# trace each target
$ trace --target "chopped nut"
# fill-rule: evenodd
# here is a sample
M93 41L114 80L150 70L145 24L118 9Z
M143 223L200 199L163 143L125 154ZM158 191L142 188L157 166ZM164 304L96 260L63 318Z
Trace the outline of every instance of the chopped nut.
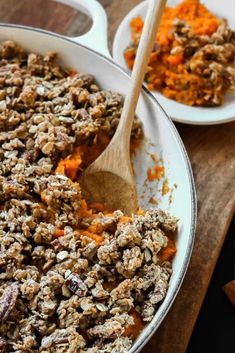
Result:
M80 297L82 297L86 296L87 290L87 288L85 284L81 279L79 275L75 273L72 273L66 278L65 283L69 290Z
M0 320L7 320L11 312L14 308L18 296L19 290L18 292L18 287L16 284L12 284L5 289L0 299Z
M54 143L50 142L48 142L43 146L42 151L44 154L50 154L54 147Z
M8 350L6 350L7 348L7 344L6 340L2 337L0 335L0 353L4 353Z

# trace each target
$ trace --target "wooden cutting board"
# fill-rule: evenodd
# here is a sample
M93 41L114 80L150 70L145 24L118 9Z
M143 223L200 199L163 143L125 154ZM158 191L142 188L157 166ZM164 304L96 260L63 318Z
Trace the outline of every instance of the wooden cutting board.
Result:
M230 223L235 210L235 122L227 124L215 126L195 126L175 124L187 149L192 166L195 179L198 201L198 220L195 244L190 264L184 282L174 303L163 323L147 345L142 351L146 353L184 353L188 343L212 274L227 232ZM84 16L65 6L54 3L47 0L0 0L0 21L24 24L44 28L66 34L81 34L92 22ZM110 46L119 23L129 10L140 2L140 0L100 0L107 12L109 23L109 40Z

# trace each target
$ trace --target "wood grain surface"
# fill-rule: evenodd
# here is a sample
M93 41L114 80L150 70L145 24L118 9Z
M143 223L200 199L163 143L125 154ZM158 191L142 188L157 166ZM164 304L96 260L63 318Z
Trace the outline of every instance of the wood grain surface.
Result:
M195 244L190 264L184 282L176 299L166 318L154 336L143 350L144 353L184 353L191 335L197 317L228 228L235 209L235 122L227 124L215 126L195 126L176 124L178 130L186 147L192 166L195 178L198 201L198 220ZM82 33L90 26L91 22L86 16L79 14L65 6L53 3L47 0L0 0L0 21L5 22L25 24L48 29L64 34L75 35ZM115 32L121 20L132 7L138 4L141 0L100 0L107 12L109 23L109 45L111 45Z

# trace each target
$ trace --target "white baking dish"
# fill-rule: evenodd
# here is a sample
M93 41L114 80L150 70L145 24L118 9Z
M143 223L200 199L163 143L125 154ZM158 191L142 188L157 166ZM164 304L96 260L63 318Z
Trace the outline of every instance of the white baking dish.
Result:
M159 199L159 207L169 211L179 219L179 227L177 239L177 252L173 264L173 274L171 278L168 293L153 319L146 327L134 344L130 352L137 352L141 349L158 327L166 315L180 288L188 265L192 250L195 231L196 215L196 201L193 177L188 157L178 132L171 121L151 93L143 88L136 113L143 123L145 138L141 149L135 158L136 179L139 193L144 192L150 193L143 185L146 175L146 169L150 162L148 152L154 153L158 156L163 158L165 167L165 174L169 181L169 186L178 185L172 192L172 202L169 204L169 194L160 198L157 189L162 185L154 183L150 186L155 188L151 194ZM60 2L68 4L89 14L93 19L93 25L89 33L79 38L70 39L56 34L32 28L15 25L0 24L0 40L12 40L23 46L27 50L42 53L49 51L54 51L58 52L60 62L63 66L75 69L82 72L93 74L102 88L114 90L125 94L130 81L128 74L124 71L109 58L106 39L106 26L107 22L104 10L95 0L64 0ZM149 206L146 197L141 203L144 208ZM93 49L86 48L85 44ZM99 30L99 24L103 25Z

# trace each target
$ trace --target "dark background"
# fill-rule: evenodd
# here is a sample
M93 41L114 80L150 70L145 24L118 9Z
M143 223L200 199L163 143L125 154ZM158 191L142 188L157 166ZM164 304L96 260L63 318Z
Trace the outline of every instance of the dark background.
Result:
M234 268L235 262L235 218L234 218L226 237L225 242L214 272L205 298L196 324L190 341L186 353L195 353L206 352L206 350L210 353L235 353L235 310L225 295L222 290L223 285L235 278Z

